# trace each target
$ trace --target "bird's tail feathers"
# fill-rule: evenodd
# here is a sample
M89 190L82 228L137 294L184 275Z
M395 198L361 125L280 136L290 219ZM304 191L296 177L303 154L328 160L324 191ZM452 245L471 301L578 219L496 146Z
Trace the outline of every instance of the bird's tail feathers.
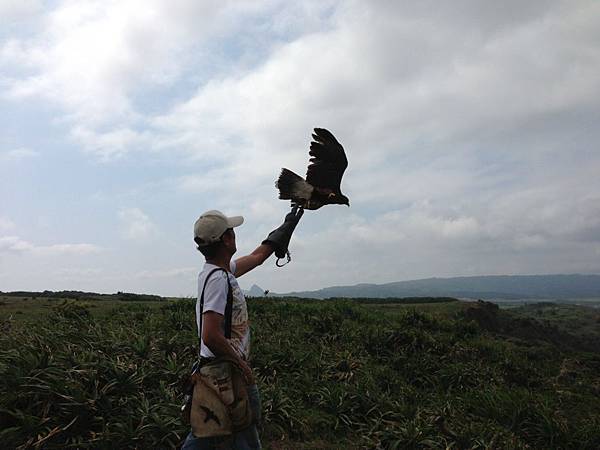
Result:
M301 177L293 172L285 168L283 168L279 177L275 185L279 191L279 199L290 200L297 202L301 200L309 200L314 188Z

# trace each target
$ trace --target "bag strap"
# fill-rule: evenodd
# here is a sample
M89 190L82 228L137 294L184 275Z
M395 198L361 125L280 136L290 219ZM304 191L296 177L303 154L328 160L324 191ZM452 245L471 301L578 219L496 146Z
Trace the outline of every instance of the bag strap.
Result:
M202 330L204 299L204 294L207 283L213 273L220 271L224 271L227 280L228 286L227 301L225 310L224 334L226 339L231 339L231 333L232 307L233 299L231 285L227 271L221 268L215 268L209 272L205 280L200 297L199 326L199 341L198 354L201 358Z

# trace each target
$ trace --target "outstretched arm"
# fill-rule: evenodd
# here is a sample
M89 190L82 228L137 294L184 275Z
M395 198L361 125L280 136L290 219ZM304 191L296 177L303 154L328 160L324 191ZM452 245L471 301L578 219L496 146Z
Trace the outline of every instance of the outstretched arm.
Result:
M249 271L260 265L272 254L274 250L272 246L268 244L262 244L258 247L251 253L249 255L243 256L235 260L236 268L234 276L237 278L243 275Z

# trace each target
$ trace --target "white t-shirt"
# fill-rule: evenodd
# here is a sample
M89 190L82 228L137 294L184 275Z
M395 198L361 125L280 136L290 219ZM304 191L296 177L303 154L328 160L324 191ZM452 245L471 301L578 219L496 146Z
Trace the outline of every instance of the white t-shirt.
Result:
M234 275L236 266L234 261L231 261L230 267L231 273L226 274L229 278L231 286L233 299L232 302L232 319L231 338L228 340L232 347L242 359L247 360L249 355L250 345L250 334L246 301L242 292ZM224 315L227 301L228 285L224 270L218 270L211 275L206 285L204 292L204 303L203 312L212 311ZM199 337L201 334L199 319L200 309L200 299L206 278L210 272L219 267L212 264L205 263L203 270L199 273L198 280L198 294L196 308L196 318ZM201 348L201 356L206 357L213 357L215 356L206 345L202 341Z

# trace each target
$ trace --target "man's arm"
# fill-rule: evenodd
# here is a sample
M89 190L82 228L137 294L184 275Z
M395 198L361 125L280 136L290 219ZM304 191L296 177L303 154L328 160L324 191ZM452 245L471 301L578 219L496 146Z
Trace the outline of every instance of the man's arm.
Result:
M248 384L254 384L252 372L248 365L234 350L224 336L222 331L223 315L213 311L208 311L203 314L202 339L204 343L211 351L216 356L227 356L235 360L242 370Z
M236 268L234 276L237 278L243 275L249 271L262 264L274 251L272 246L268 244L262 244L254 250L251 254L241 257L235 260Z

